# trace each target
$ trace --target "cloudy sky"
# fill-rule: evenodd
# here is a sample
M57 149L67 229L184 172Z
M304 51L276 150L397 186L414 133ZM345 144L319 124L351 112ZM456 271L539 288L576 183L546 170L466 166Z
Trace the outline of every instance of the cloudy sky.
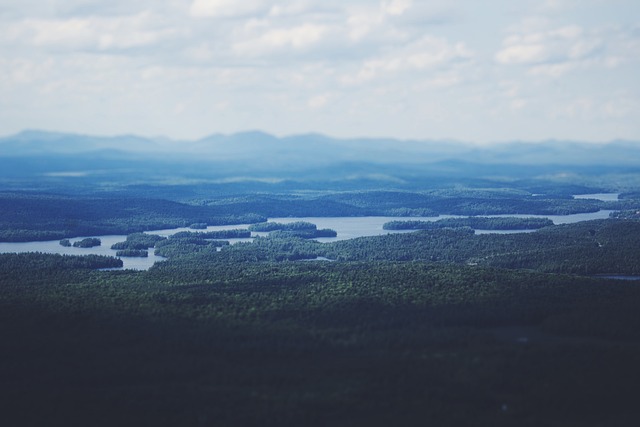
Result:
M279 135L318 132L334 136L384 136L421 139L450 138L478 142L554 139L601 141L619 138L640 140L640 1L636 0L341 0L107 0L0 0L0 136L26 129L41 129L107 135L130 133L178 138L197 138L213 133L258 129Z

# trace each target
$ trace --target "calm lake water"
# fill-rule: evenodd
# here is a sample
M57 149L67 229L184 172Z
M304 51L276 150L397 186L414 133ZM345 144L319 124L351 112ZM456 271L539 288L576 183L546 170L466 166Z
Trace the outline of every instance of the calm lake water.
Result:
M409 230L383 230L383 224L390 221L435 221L440 219L461 217L453 215L442 215L438 217L335 217L331 218L315 217L283 218L270 218L269 221L287 223L298 221L310 222L317 225L319 229L328 228L337 231L337 237L316 239L321 242L330 242L361 237L398 233L413 232ZM0 253L13 253L36 252L75 255L86 255L91 254L115 256L116 251L110 249L112 244L126 240L126 235L110 235L106 236L86 236L70 239L71 243L80 240L85 237L96 237L101 239L103 245L92 248L60 247L59 240L40 242L8 243L0 242ZM612 211L603 210L593 213L566 215L493 215L493 217L530 217L549 218L556 224L564 224L596 219L608 218ZM148 258L122 257L124 269L147 270L156 262L165 259L154 255L151 248ZM248 223L239 225L210 226L205 230L194 230L187 228L168 229L148 231L148 233L167 237L181 231L217 231L233 229L247 229ZM531 232L535 230L476 230L478 234L495 233L508 234L506 233ZM227 239L231 244L252 241L252 237L244 239ZM269 233L252 233L253 237L265 235Z
M269 221L288 223L298 221L304 221L316 224L318 228L329 228L334 230L339 234L334 238L321 238L316 240L323 242L330 242L340 240L345 240L360 237L379 235L402 232L409 232L413 230L382 230L383 224L390 221L435 221L448 218L463 218L467 216L447 215L442 215L438 217L339 217L333 218L311 217L289 218L270 218ZM590 220L608 218L612 210L602 210L597 212L567 215L531 215L523 214L485 215L489 217L548 218L552 220L554 224L567 224ZM476 230L477 234L485 234L489 233L504 234L531 232L536 230Z
M575 199L593 199L603 201L618 201L619 199L619 193L594 193L592 194L573 195Z
M547 218L552 220L555 225L564 224L569 224L584 221L599 219L607 219L613 211L611 210L602 210L592 213L586 213L566 215L529 215L525 214L503 215L487 215L487 217L497 217L536 218Z
M437 217L334 217L309 217L287 218L270 218L269 221L283 223L288 223L300 221L310 222L317 225L318 229L334 229L337 233L337 237L319 238L315 240L322 242L331 242L369 236L382 235L393 233L411 232L413 230L383 230L383 224L392 221L407 221L411 220L426 221L435 221L440 219L457 217L452 215L444 215Z
M91 237L97 237L101 239L101 246L89 248L64 247L59 244L59 240L38 242L28 242L12 243L0 242L0 253L14 253L37 252L56 254L73 255L86 255L93 254L97 255L116 256L116 250L109 249L112 244L126 240L126 236L116 235L109 235L107 236L88 236ZM149 269L155 262L163 260L165 258L153 255L153 250L149 250L149 258L127 257L121 257L124 264L124 269L145 270ZM69 239L71 243L82 240L83 236L78 238Z

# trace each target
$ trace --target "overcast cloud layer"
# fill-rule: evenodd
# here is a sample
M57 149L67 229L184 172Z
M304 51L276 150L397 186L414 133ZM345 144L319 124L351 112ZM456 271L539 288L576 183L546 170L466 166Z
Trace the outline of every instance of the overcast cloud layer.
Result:
M486 0L430 1L408 0L297 0L284 2L269 0L3 0L0 4L0 134L5 135L32 128L109 135L127 133L194 139L212 133L258 129L277 134L319 132L337 136L386 136L423 139L450 138L480 142L555 138L600 141L621 138L640 140L640 2L636 0Z

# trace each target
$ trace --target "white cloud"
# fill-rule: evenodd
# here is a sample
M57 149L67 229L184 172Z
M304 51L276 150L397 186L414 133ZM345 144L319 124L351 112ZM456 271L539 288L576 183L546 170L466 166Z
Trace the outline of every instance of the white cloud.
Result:
M635 98L633 99L621 96L621 97L607 101L601 107L602 114L606 118L619 119L633 116L640 106L640 104Z
M170 28L158 28L153 17L148 13L144 12L134 16L115 18L90 17L86 18L73 18L62 20L29 19L10 25L6 32L6 40L10 42L29 45L38 48L47 48L73 50L95 49L100 51L126 49L149 46L162 40L176 35L177 31Z
M574 70L578 66L576 63L568 62L552 64L543 64L534 66L530 69L529 74L536 76L543 76L555 78L558 78Z
M347 18L347 23L349 30L349 36L352 41L357 41L361 40L368 35L377 27L382 23L382 19L380 13L369 11L358 11Z
M302 51L320 42L327 31L327 27L320 25L308 23L288 28L270 28L265 31L261 32L234 44L233 48L235 52L241 55L260 56L272 54L275 51ZM251 29L252 25L247 27Z
M528 66L530 75L558 78L578 69L607 68L615 68L627 62L636 61L640 56L640 38L633 29L614 28L586 29L576 25L525 33L511 34L504 39L502 49L496 53L494 58L496 62L502 65L519 65Z
M215 54L212 48L206 43L200 43L200 44L187 48L186 53L185 51L187 57L197 62L211 62L215 58Z
M386 75L400 73L408 71L421 71L453 66L458 62L468 61L473 56L470 51L462 42L452 43L445 39L431 36L425 36L405 47L365 61L355 76L347 75L341 80L346 84L361 84ZM449 77L446 81L450 84L454 81ZM456 83L459 78L455 78Z
M388 0L380 2L378 9L371 5L351 7L347 8L348 17L347 18L348 34L351 41L359 42L367 38L372 38L378 41L387 40L392 42L401 38L406 38L406 33L395 21L412 8L412 0Z
M456 73L450 73L446 74L438 75L429 80L428 85L434 87L439 88L443 88L452 87L458 85L462 80L460 76Z
M548 52L544 45L538 44L518 44L506 47L496 55L496 59L499 63L506 64L525 64L541 62L548 59Z
M190 13L193 17L202 18L236 17L248 15L266 11L269 7L264 0L194 0L190 8Z
M578 41L571 46L570 47L568 53L568 57L573 60L580 59L590 56L594 54L600 49L602 48L602 41L596 38L589 40L584 40Z
M551 13L557 13L567 9L573 8L577 4L576 0L546 0L541 7L541 11Z
M94 38L95 34L88 20L78 19L72 19L65 21L27 20L9 27L7 33L9 41L26 43L34 45L38 47L49 46L65 46L71 48L79 48L87 44L89 39Z
M383 13L393 16L399 16L405 13L409 9L411 8L413 1L411 0L389 0L383 2L381 6Z
M283 3L278 3L272 2L272 3L269 9L268 16L272 18L281 18L294 17L307 16L315 14L319 14L328 13L329 9L325 9L324 7L320 7L312 1L308 0L294 0ZM336 10L332 10L334 14Z
M514 99L511 103L510 105L512 110L520 110L526 107L527 105L527 101L523 99Z
M320 109L326 106L330 100L331 96L330 94L320 94L322 95L317 95L312 97L308 100L307 105L312 109Z
M551 61L562 60L570 58L571 56L588 54L591 50L585 48L590 42L582 39L583 30L579 27L575 26L568 26L548 31L511 35L504 40L503 45L503 49L497 53L495 57L496 61L502 64L538 64Z
M6 84L32 84L47 77L55 65L55 61L51 57L42 61L37 61L22 59L8 60L0 59L0 79Z

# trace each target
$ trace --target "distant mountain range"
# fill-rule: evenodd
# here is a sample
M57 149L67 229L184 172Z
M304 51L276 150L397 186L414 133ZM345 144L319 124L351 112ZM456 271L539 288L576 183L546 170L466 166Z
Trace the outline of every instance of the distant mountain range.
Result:
M255 131L227 135L216 134L194 141L148 138L132 135L105 137L29 130L0 139L0 157L16 157L50 155L75 155L92 153L106 155L120 153L158 157L169 155L182 159L195 158L199 160L222 161L254 161L262 163L285 164L295 162L318 165L339 162L370 162L384 164L396 163L427 164L450 160L478 163L498 163L532 165L551 164L582 165L640 165L640 142L619 141L598 144L569 141L514 142L482 146L451 140L402 140L387 138L338 139L319 134L310 134L290 136L280 138L263 132Z
M29 130L0 139L0 178L23 176L76 177L84 175L132 175L157 178L181 176L191 178L241 180L248 177L271 179L329 179L333 173L336 179L408 180L415 176L493 176L507 173L511 176L526 173L530 176L555 173L583 168L604 168L609 172L640 169L640 142L620 141L598 144L569 141L514 142L482 146L451 140L402 140L387 138L338 139L319 134L312 134L278 137L259 131L245 132L227 135L216 134L194 141L142 137L133 135L106 137Z

